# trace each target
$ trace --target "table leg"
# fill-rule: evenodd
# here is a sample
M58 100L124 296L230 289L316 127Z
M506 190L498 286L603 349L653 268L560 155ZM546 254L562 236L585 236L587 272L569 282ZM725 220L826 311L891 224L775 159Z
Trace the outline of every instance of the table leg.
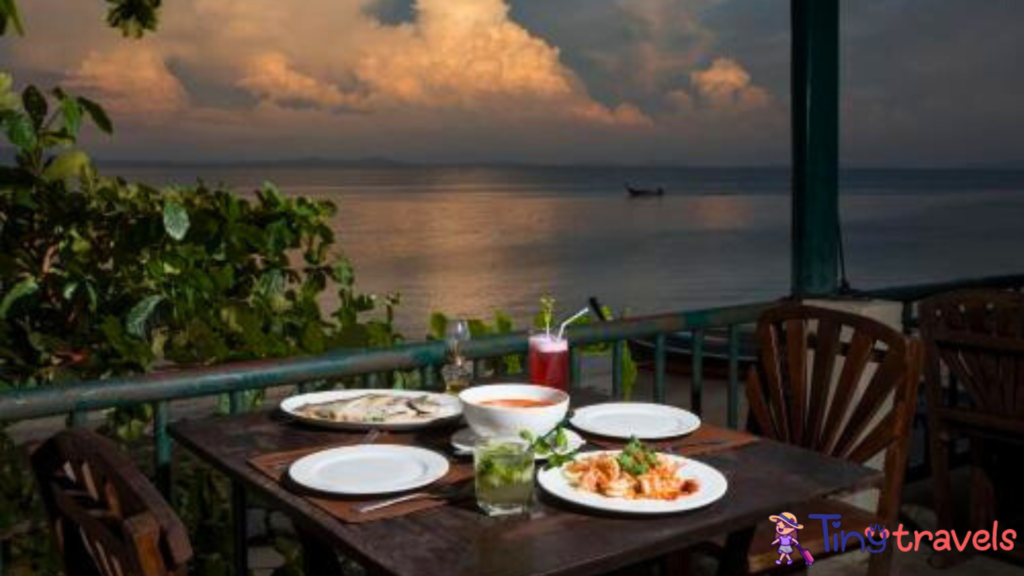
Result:
M659 573L666 576L685 576L692 573L692 555L690 549L684 549L668 554L659 561L660 569Z
M300 530L298 534L303 550L303 571L306 575L342 576L342 567L334 548L325 544L320 540Z
M749 573L748 557L755 531L754 526L730 533L727 538L717 572L718 576L732 576L745 575Z
M232 531L233 535L233 560L235 576L247 576L249 572L248 561L248 519L245 486L241 482L231 481L231 490Z

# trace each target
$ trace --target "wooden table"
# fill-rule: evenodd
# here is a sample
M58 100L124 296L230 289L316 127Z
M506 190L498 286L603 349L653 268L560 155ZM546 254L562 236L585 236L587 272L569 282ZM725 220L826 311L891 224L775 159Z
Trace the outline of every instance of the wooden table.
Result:
M360 524L344 524L301 497L286 490L249 464L248 459L258 455L330 443L352 435L313 428L288 421L281 414L272 411L178 422L169 428L175 440L289 516L303 535L308 557L318 574L325 573L335 550L363 564L373 573L401 576L471 576L549 576L599 574L663 556L718 536L729 535L722 573L742 571L754 526L776 514L813 499L879 484L881 472L765 439L738 448L703 455L698 458L724 472L730 484L726 497L707 508L679 515L641 518L602 515L593 511L577 509L541 494L529 517L490 518L475 510L471 503L441 507L396 518ZM424 443L441 450L449 432L424 436ZM596 396L573 393L582 405L600 399Z

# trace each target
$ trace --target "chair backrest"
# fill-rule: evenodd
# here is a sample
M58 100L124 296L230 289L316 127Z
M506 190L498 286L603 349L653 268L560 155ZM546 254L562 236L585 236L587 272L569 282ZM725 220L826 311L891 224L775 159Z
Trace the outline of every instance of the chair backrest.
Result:
M184 526L155 488L124 454L110 441L89 430L73 429L60 432L39 446L31 455L31 462L68 576L160 576L185 574L192 551Z
M830 455L862 463L885 451L885 481L879 503L879 517L892 522L897 512L909 446L909 433L915 409L922 354L920 343L875 320L854 314L835 310L787 303L765 311L758 321L757 336L760 349L759 366L748 375L747 394L752 424L761 435Z
M919 308L920 330L926 345L926 376L930 402L941 403L943 397L949 399L947 408L956 408L957 384L961 384L969 396L974 411L1018 419L1024 415L1024 294L994 290L962 290L933 297L922 302ZM943 365L953 378L950 394L943 394L942 369Z

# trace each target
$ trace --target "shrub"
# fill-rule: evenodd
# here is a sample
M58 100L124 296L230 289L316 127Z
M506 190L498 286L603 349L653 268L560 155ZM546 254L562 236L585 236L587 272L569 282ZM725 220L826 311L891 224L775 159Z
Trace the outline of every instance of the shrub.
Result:
M13 164L0 166L0 394L11 389L54 385L73 380L98 379L165 368L219 363L225 361L319 353L329 348L390 346L400 339L392 324L397 295L378 297L357 291L353 266L338 252L329 222L337 208L330 202L285 196L268 182L248 197L201 182L194 186L161 189L101 175L76 141L86 122L110 135L114 127L99 104L56 88L46 94L32 85L14 94L10 77L0 73L0 128L13 148ZM0 423L0 536L25 528L26 518L38 512L24 466ZM180 476L192 483L178 492L199 519L222 524L226 511L212 509L220 480L190 469ZM109 431L124 441L142 436L151 415L148 405L110 412ZM20 569L31 573L49 572L45 539L21 538L13 547ZM337 292L329 311L323 309L330 289ZM223 565L223 553L199 561Z

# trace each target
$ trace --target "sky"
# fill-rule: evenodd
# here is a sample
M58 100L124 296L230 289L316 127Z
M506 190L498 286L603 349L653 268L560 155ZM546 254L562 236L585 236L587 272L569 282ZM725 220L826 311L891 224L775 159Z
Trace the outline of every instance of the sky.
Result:
M12 71L18 83L58 84L98 99L111 111L117 132L113 138L90 135L87 144L99 158L186 161L252 160L312 157L343 159L378 157L420 162L502 162L709 165L786 165L789 160L789 20L787 0L241 0L170 0L164 3L160 30L140 40L125 39L104 25L104 3L99 0L21 0L27 36L0 38L0 70ZM1024 2L1014 0L842 0L842 161L847 166L1023 166L1024 80L1018 61L1024 44L1015 24L1024 20Z

